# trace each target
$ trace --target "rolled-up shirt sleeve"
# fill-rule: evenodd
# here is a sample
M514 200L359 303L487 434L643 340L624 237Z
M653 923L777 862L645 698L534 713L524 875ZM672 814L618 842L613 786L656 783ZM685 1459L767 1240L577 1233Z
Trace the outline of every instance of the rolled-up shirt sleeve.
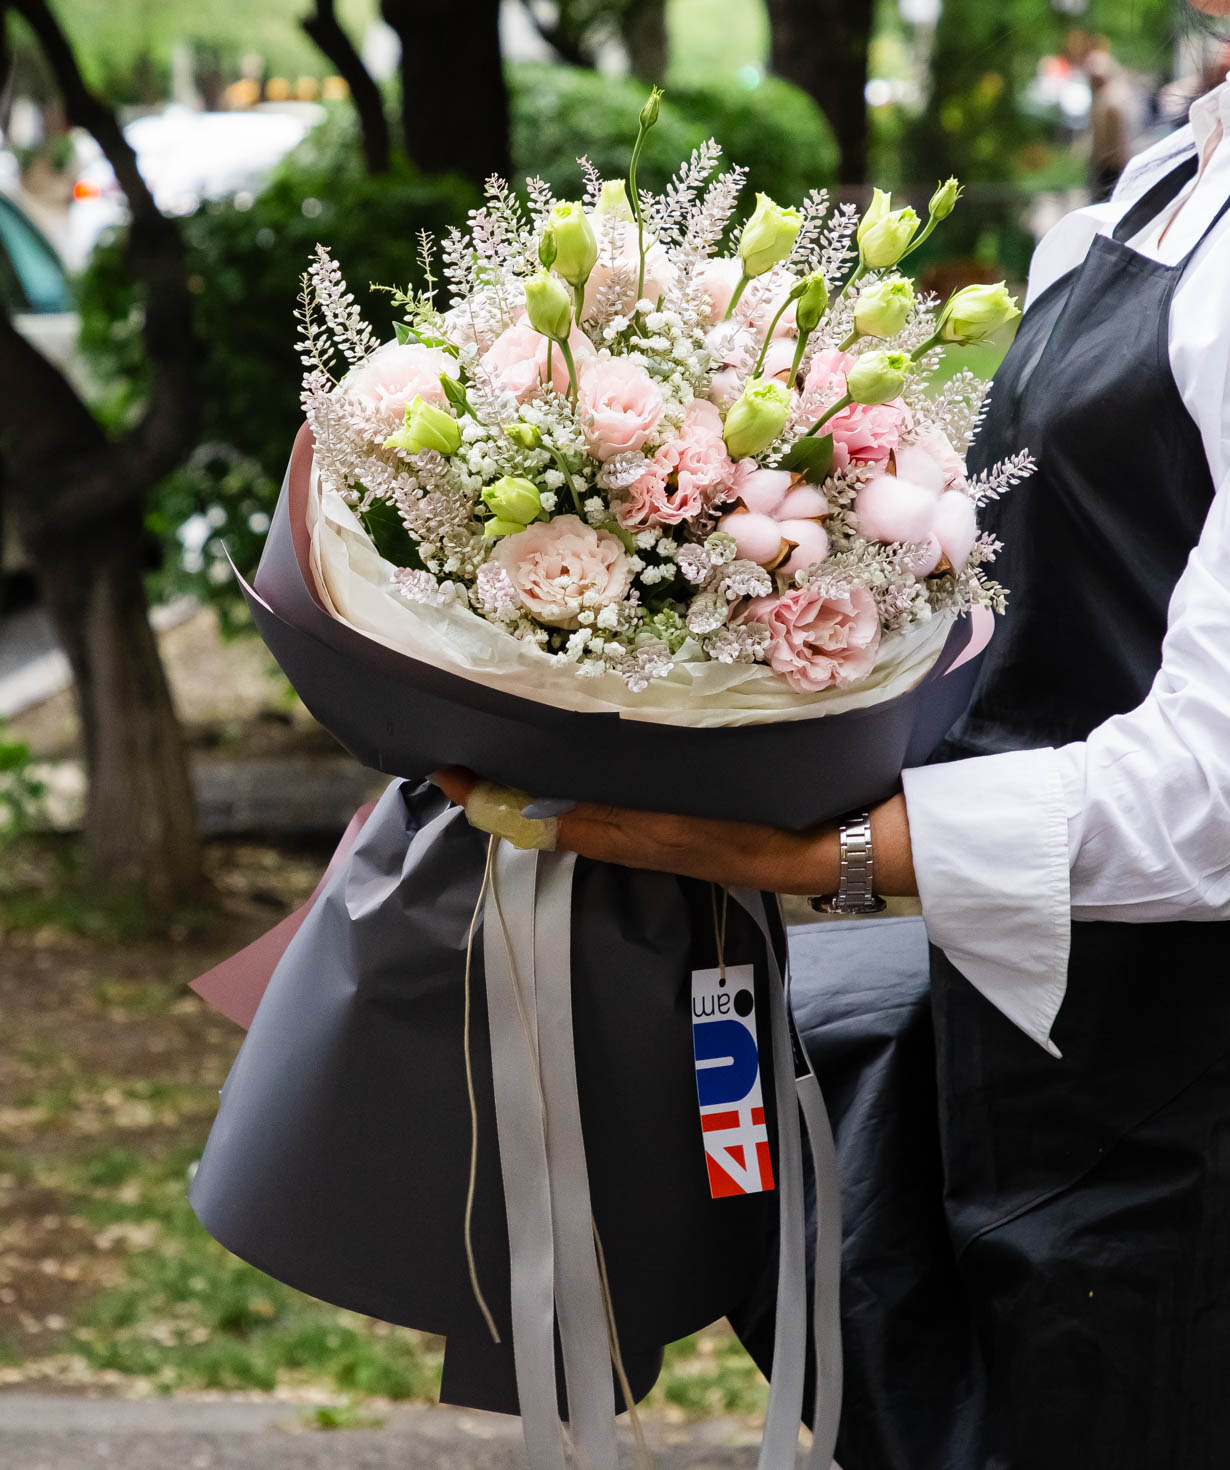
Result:
M929 936L976 987L1025 1032L1058 1056L1049 1034L1065 994L1071 921L1107 920L1126 923L1230 920L1230 481L1220 485L1202 535L1172 596L1161 667L1148 696L1136 709L1103 722L1085 741L1062 747L989 756L906 772L904 781L916 870Z
M1031 1038L1058 1056L1049 1034L1064 998L1070 942L1069 809L1060 763L1054 750L1040 748L914 769L903 774L914 862L928 935L970 982Z

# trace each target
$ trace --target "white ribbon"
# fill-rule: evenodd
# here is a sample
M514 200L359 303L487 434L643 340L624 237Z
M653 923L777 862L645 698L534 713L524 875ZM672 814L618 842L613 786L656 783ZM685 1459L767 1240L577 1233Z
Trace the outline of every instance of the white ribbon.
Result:
M571 896L575 855L522 851L497 841L483 923L483 947L498 1139L509 1234L514 1362L527 1455L534 1470L566 1470L569 1444L559 1413L555 1337L557 1321L577 1470L617 1470L610 1327L595 1242L576 1078L571 989ZM780 1254L772 1383L758 1470L794 1467L803 1406L807 1335L805 1219L800 1108L810 1141L817 1197L813 1319L816 1371L812 1442L806 1470L830 1470L841 1404L841 1348L838 1306L841 1236L840 1190L833 1139L820 1088L789 1021L789 973L783 978L763 894L740 890L731 894L752 916L765 938L778 1136L777 1182L780 1217Z

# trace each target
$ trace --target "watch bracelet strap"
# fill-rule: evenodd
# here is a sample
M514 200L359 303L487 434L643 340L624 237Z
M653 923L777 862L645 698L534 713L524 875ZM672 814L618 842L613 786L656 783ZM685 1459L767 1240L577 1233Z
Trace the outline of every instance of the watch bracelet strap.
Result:
M818 911L830 913L869 914L883 911L886 902L874 892L874 854L872 845L870 816L867 811L843 820L839 830L840 859L838 887L834 893L811 899L812 906Z

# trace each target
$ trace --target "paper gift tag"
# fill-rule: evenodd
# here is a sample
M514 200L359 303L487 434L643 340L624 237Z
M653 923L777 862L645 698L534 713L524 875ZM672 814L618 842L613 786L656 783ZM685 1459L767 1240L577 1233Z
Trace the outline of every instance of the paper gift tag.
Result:
M756 1021L754 966L738 966L692 972L692 1003L694 1055L703 1142L712 1198L772 1191L774 1183L762 1094Z

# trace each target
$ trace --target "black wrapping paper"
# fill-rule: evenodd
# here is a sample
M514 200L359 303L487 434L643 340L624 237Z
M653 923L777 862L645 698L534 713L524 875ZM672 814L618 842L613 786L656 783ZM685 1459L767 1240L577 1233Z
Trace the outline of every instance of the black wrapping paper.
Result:
M396 652L334 618L319 601L309 569L306 509L312 438L305 427L296 445L253 589L244 586L256 625L308 708L360 761L392 775L418 777L449 763L471 767L488 779L547 797L552 796L802 829L884 800L897 789L902 768L924 761L966 706L979 660L957 664L971 639L970 619L958 620L934 667L912 691L876 706L815 719L714 729L656 724L602 714L573 712L494 690Z
M302 1291L377 1317L447 1336L443 1395L454 1403L517 1412L509 1326L509 1260L481 979L475 983L471 1058L478 1102L478 1171L474 1240L480 1282L494 1310L503 1343L491 1343L470 1288L462 1228L471 1136L462 1041L465 943L486 860L487 841L434 787L392 784L282 957L223 1091L219 1113L192 1186L191 1201L203 1225L232 1252ZM642 1396L657 1378L663 1346L718 1319L751 1293L776 1234L775 1193L711 1200L699 1121L691 1033L691 971L718 963L710 886L581 860L576 869L571 940L577 1073L594 1215L603 1242L620 1341L635 1396ZM763 1067L769 1067L763 938L750 918L733 903L726 912L725 961L756 964ZM770 1146L777 1150L771 1086L765 1087ZM481 933L474 962L481 977Z

